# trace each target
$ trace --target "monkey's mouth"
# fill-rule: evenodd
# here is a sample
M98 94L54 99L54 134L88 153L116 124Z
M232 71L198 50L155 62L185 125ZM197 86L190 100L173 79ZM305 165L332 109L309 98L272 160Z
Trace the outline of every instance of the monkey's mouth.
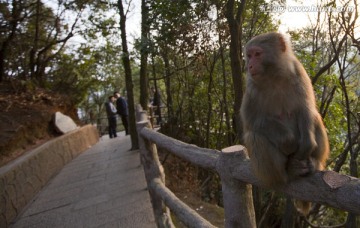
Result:
M252 76L256 76L262 73L263 72L257 69L251 69L253 70L248 70L248 73Z
M255 72L256 73L250 73L250 76L254 79L258 79L260 77L259 73Z

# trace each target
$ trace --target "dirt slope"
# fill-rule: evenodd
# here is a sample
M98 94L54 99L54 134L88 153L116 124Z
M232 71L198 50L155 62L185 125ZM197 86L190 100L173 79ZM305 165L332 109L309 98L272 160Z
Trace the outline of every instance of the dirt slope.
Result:
M76 110L67 97L44 89L34 88L29 88L23 83L16 81L9 81L0 83L0 167L22 154L28 150L37 146L53 137L58 135L55 130L52 124L52 116L56 111L60 111L65 114L71 116L77 123L78 121Z

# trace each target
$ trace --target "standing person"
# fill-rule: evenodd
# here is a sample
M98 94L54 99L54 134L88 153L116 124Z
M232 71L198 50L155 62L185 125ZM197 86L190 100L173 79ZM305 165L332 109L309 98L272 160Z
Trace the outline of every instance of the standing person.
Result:
M157 89L156 89L153 87L151 87L151 89L153 93L153 95L152 106L155 107L155 112L154 112L157 117L157 124L158 126L161 122L161 96Z
M113 96L109 96L108 99L108 100L105 104L108 121L109 136L110 138L117 137L116 127L117 125L117 120L116 116L117 114L117 110L113 103L117 99Z
M121 96L119 92L114 92L114 95L117 100L116 99L116 104L117 112L120 116L124 127L125 129L125 134L127 135L129 134L128 127L128 109L126 99Z

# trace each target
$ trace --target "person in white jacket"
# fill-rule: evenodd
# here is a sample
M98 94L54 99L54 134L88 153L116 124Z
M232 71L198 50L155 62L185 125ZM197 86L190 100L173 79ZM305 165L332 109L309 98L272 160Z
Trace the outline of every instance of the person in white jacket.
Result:
M108 123L109 137L112 138L117 137L117 133L116 129L117 123L117 110L114 104L113 103L115 102L116 98L113 96L109 96L108 100L105 104L108 121Z

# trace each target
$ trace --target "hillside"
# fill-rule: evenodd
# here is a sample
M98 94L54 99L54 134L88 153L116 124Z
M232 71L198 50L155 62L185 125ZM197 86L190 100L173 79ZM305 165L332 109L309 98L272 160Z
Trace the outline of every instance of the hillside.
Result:
M75 121L79 123L75 108L66 96L43 89L31 87L27 84L20 81L9 81L0 83L0 167L27 151L58 135L51 123L53 114L57 111L61 112L72 117Z

